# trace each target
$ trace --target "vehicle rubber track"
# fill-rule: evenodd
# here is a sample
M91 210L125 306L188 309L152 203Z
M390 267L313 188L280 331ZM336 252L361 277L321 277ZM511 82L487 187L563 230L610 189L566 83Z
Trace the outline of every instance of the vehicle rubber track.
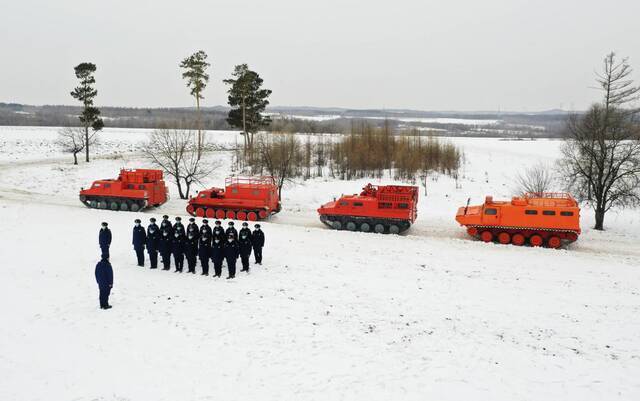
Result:
M385 234L399 234L409 229L411 225L410 221L398 219L387 219L370 217L356 216L332 215L320 215L320 221L332 229L353 231L370 232Z
M267 219L271 215L278 212L269 212L263 209L236 209L214 208L208 207L187 205L187 212L194 217L207 217L205 218L228 219L246 221L258 221Z
M137 212L147 207L146 201L144 200L115 197L89 196L81 195L80 200L84 205L90 208L118 211L128 211Z
M498 226L471 225L466 227L468 234L485 242L497 242L503 244L511 244L519 246L527 244L534 246L545 246L551 248L559 248L564 244L572 243L578 239L579 232L572 230L553 229L526 227Z

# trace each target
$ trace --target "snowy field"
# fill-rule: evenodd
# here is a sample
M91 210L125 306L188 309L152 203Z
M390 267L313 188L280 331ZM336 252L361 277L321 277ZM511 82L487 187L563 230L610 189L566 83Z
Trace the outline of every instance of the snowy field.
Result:
M593 217L589 209L582 212L583 236L566 249L558 250L485 244L468 238L454 220L455 210L470 197L475 204L491 193L496 198L511 196L515 173L538 162L552 163L559 154L560 141L509 141L474 138L451 138L466 154L459 186L449 177L430 177L427 182L428 197L420 188L419 220L405 235L397 236L329 231L317 219L316 207L342 193L355 193L370 180L346 181L315 179L284 188L282 212L263 225L266 236L265 263L231 281L137 268L131 244L132 219L187 214L172 185L172 199L162 207L137 214L86 209L77 199L77 191L95 179L117 176L118 168L147 166L140 153L149 131L108 129L101 135L99 159L77 166L55 146L56 128L0 128L0 249L4 265L0 272L0 303L3 309L0 336L0 400L539 400L640 400L640 210L614 210L607 215L607 232L592 231ZM108 221L115 238L110 251L115 277L110 311L99 310L93 269L99 256L97 237L100 221ZM223 165L205 184L221 186L231 164L227 152L213 154ZM238 138L234 132L207 132L212 141L231 143Z

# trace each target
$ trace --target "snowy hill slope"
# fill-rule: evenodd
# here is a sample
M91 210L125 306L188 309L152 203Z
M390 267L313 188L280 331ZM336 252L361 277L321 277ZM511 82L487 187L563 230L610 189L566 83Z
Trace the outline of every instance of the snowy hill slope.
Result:
M511 179L515 170L540 160L552 161L557 154L558 141L513 142L479 139L460 139L468 161L460 189L448 177L429 182L429 196L420 200L418 222L404 237L329 231L318 222L314 208L342 192L355 192L367 181L347 182L315 180L285 189L285 211L263 225L267 238L264 265L231 281L138 268L130 243L132 219L184 214L184 201L173 199L161 208L143 213L122 213L86 209L77 199L77 189L95 179L114 175L121 166L140 166L142 162L134 150L74 168L50 146L48 131L34 130L27 134L51 152L34 151L29 163L0 163L0 246L5 268L0 269L0 298L3 320L0 332L0 400L130 400L299 399L441 400L638 399L640 392L637 372L640 368L640 252L638 248L640 214L635 210L619 211L608 216L609 232L590 231L591 213L583 211L584 236L567 250L551 250L484 244L468 239L452 218L456 208L470 196L477 201L490 192L497 197L510 195ZM102 220L108 221L115 237L111 250L115 276L111 311L99 311L93 271L98 256L97 229ZM144 141L144 134L133 130L121 139L108 130L104 135L117 148ZM0 139L14 152L20 152L4 127ZM228 171L223 167L210 181L218 184Z

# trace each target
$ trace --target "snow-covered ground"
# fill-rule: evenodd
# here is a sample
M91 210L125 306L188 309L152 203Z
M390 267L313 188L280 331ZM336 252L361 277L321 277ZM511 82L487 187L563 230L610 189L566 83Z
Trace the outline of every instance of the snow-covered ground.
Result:
M560 142L459 138L449 139L464 148L465 164L458 185L448 177L430 177L426 198L421 187L418 222L402 237L330 231L318 222L315 208L337 195L356 192L369 180L345 181L315 179L284 188L284 211L263 225L267 238L264 265L231 281L136 268L130 239L132 219L184 214L185 202L175 197L161 208L137 214L86 209L77 199L77 191L95 179L115 176L120 167L145 167L139 151L149 132L142 130L106 130L101 136L101 158L73 167L70 156L61 154L54 144L56 128L0 128L0 251L4 264L0 272L0 303L3 309L0 336L0 400L353 400L634 400L640 398L640 213L637 209L609 212L606 233L589 229L594 222L589 210L582 212L583 236L567 249L557 250L484 244L467 238L452 217L469 196L477 204L489 193L497 198L510 196L516 171L540 161L551 164L558 155ZM98 258L97 233L100 221L108 221L115 238L111 250L115 276L111 311L99 311L93 271ZM212 154L224 162L206 185L221 185L230 165L227 153ZM208 132L212 141L236 141L235 132Z

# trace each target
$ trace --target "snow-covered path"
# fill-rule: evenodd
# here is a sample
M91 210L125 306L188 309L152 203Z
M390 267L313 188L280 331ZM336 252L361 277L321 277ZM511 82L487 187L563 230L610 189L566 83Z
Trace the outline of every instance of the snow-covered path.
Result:
M634 400L640 398L640 293L639 214L631 209L610 215L610 230L602 234L588 229L590 215L583 213L585 233L569 250L522 248L481 243L467 239L450 214L469 194L478 199L487 192L503 197L509 190L506 168L553 156L554 143L463 142L470 164L461 190L445 177L431 183L429 196L420 200L420 221L404 237L329 231L317 222L314 210L317 204L363 183L314 180L286 190L287 210L263 225L267 238L264 266L230 281L138 268L129 242L132 219L184 212L184 203L175 199L160 208L142 213L124 213L86 209L77 200L77 186L139 162L132 154L77 167L51 160L2 170L0 177L0 252L5 263L0 272L0 304L3 310L0 337L0 400L248 400L424 400L548 400ZM93 271L98 256L97 229L101 221L107 220L114 234L111 259L116 272L111 311L99 311Z

